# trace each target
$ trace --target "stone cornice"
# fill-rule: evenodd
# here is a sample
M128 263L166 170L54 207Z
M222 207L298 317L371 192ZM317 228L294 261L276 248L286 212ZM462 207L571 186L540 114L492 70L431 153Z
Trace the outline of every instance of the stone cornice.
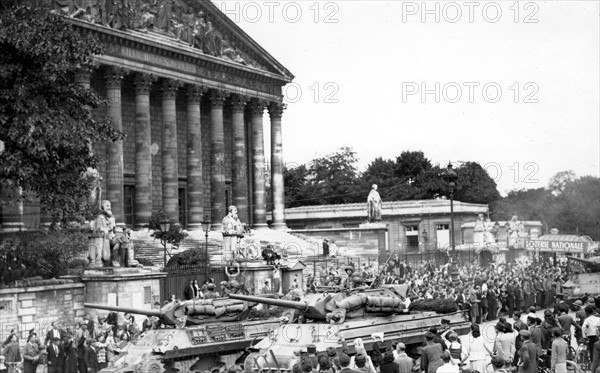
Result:
M232 75L271 85L276 85L280 87L290 82L292 78L282 75L249 67L208 55L187 46L183 43L175 43L171 40L155 38L141 32L116 30L101 25L90 23L76 19L68 19L84 34L92 34L107 46L106 55L128 58L132 58L131 50L163 57L196 66L194 74L201 76L209 70L223 74L223 78L227 78L227 75ZM206 76L206 78L220 80L218 76ZM133 59L146 63L152 63L152 61L137 60L133 54ZM175 67L169 67L183 72L192 73Z

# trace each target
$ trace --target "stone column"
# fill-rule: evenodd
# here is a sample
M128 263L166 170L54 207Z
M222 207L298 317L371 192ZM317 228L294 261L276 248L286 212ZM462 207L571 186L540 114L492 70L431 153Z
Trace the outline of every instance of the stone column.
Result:
M179 82L165 78L162 83L162 110L163 120L162 143L162 203L164 212L170 217L172 223L179 222L178 195L178 166L176 108L176 97L179 86Z
M150 102L150 92L152 84L155 79L149 74L141 73L137 73L135 77L135 108L136 112L135 133L135 199L135 229L142 229L148 225L152 211L152 166L151 143Z
M246 136L244 118L244 110L248 97L236 94L232 98L233 145L233 200L238 210L238 215L242 223L249 223L248 198L248 180Z
M211 210L212 230L216 230L220 231L222 227L221 221L226 214L225 197L225 184L224 141L223 105L228 93L218 90L211 90L209 97L211 105L210 120L211 118Z
M106 191L105 198L111 202L112 212L116 220L116 224L120 226L124 226L124 207L123 166L123 141L107 142L107 158L108 162L106 170ZM108 102L107 111L107 116L110 120L113 127L118 131L123 132L122 117L121 94L121 85L124 73L121 68L113 67L108 67L105 72L106 86L106 94Z
M205 91L203 87L193 85L188 87L187 120L188 131L187 140L187 171L188 189L187 187L189 212L188 230L199 230L203 228L201 223L204 219L203 194L203 183L202 144L200 103L202 95Z
M273 204L272 215L272 228L282 230L287 229L284 212L285 208L284 179L284 169L282 146L282 133L281 122L282 114L287 105L276 102L271 102L268 108L270 116L271 126L271 191Z
M254 205L253 206L254 229L263 229L268 228L266 220L265 169L263 126L263 115L266 104L263 100L255 99L251 101L252 123L252 136L253 158L252 166L253 168L253 177L252 184Z

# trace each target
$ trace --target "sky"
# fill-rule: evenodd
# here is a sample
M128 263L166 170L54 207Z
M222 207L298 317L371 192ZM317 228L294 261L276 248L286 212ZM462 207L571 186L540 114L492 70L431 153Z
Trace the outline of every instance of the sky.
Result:
M508 190L545 187L552 176L560 171L573 170L577 176L600 175L600 73L599 1L425 1L310 1L212 1L270 54L295 75L295 80L284 89L284 101L289 105L283 116L283 138L284 160L288 166L309 163L312 159L333 153L343 146L351 147L357 154L359 171L363 171L375 158L394 159L403 151L422 151L432 163L459 165L467 161L479 162L488 172L504 196ZM267 155L269 150L268 117L265 113Z

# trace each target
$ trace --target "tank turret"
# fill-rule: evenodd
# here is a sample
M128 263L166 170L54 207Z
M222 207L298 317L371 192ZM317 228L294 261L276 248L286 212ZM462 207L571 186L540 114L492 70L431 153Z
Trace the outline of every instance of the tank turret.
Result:
M158 317L162 324L171 326L182 325L190 326L203 324L213 322L230 322L244 320L248 315L250 311L258 303L224 298L215 298L215 299L179 301L171 302L166 304L159 310L153 310L86 303L83 304L87 308L101 309L111 311L121 312Z
M352 319L370 316L385 316L395 314L409 313L404 304L404 297L393 287L376 289L366 288L358 288L351 291L340 291L336 293L309 294L301 301L295 301L265 298L235 294L229 294L230 298L244 301L255 302L298 310L305 319L319 321L325 321L333 323L342 323L347 319Z

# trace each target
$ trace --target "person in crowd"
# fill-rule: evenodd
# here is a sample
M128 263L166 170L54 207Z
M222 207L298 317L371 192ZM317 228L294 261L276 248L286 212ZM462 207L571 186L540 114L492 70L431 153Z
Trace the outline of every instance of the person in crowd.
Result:
M566 364L568 348L567 342L562 338L563 330L559 327L555 327L552 331L553 340L551 346L551 372L556 373L567 373L567 366Z
M600 373L600 340L595 343L594 342L593 349L594 353L593 354L594 358L592 359L591 372L594 373Z
M99 369L98 368L98 362L97 351L95 345L95 340L91 339L85 341L84 352L84 356L86 371L89 373L97 373Z
M195 299L203 299L203 293L197 279L194 279L193 281L193 285L194 289Z
M188 284L186 286L183 292L185 301L186 300L191 300L196 298L196 290L194 286L193 280L189 280Z
M49 346L52 338L56 338L60 339L61 338L61 334L58 328L58 326L56 322L52 322L51 324L51 328L48 330L44 343L45 346Z
M404 343L398 342L396 346L396 355L394 361L398 364L400 373L410 373L414 365L413 359L407 355L406 351L406 347Z
M527 324L520 319L522 315L520 311L515 311L513 315L513 321L514 321L513 325L513 329L517 332L521 330L527 330L528 328Z
M37 335L33 329L29 334L27 341L23 349L23 373L35 373L39 361L40 355L40 349L38 344Z
M471 327L471 332L470 337L467 337L468 340L463 347L463 354L462 363L468 361L469 366L472 370L476 370L480 372L485 372L485 361L492 353L487 346L484 339L481 334L479 325L473 324Z
M98 370L102 370L102 369L107 367L108 363L107 358L106 343L106 339L104 335L101 335L99 339L96 343L95 345L97 357L98 366Z
M63 373L78 373L78 358L77 347L74 343L74 336L72 332L68 332L64 337L63 342L63 350L64 354L63 367Z
M394 355L392 351L386 351L381 362L380 369L380 373L399 373L399 366L394 360Z
M340 368L337 373L361 373L357 370L352 369L349 367L350 363L350 358L347 354L343 353L339 356L339 362Z
M443 350L441 344L433 342L435 335L428 331L425 335L426 346L422 348L421 359L421 370L426 373L436 373L437 369L443 365L443 360L442 362L441 357Z
M537 373L537 363L538 349L536 345L530 340L531 335L530 331L526 330L522 330L518 333L523 337L523 344L519 350L518 373Z
M113 361L117 356L118 358L119 349L117 345L117 340L115 340L115 337L113 332L111 328L107 333L106 340L105 339L107 355L107 360L109 363Z
M459 373L459 366L453 363L451 355L449 351L443 351L441 357L442 362L443 360L443 365L440 366L436 371L436 373Z
M272 291L270 286L269 285L269 281L265 281L264 284L264 285L261 289L260 294L272 294Z
M8 367L8 373L12 373L14 371L14 367L13 363L20 363L22 360L22 356L20 350L17 334L12 334L8 338L8 342L5 346L2 354L4 355L5 359L5 363Z
M52 337L50 345L47 348L47 373L63 373L64 353L62 348L59 344L60 340L58 337Z
M594 352L593 347L595 343L599 340L600 324L600 318L591 304L585 306L586 317L582 327L582 333L584 338L587 338L588 342L588 349L590 357L590 361L594 359Z

